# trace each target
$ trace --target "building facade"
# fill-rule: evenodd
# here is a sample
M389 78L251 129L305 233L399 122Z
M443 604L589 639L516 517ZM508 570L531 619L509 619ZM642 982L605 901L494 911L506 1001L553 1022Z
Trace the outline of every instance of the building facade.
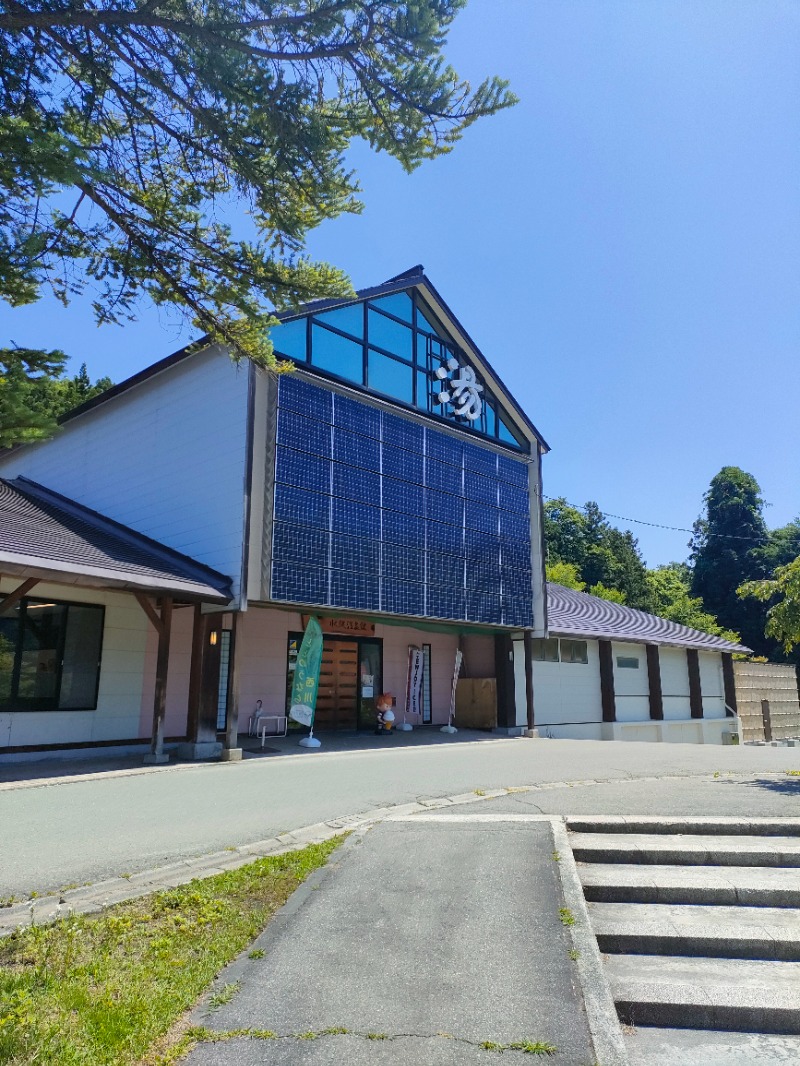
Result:
M541 463L547 444L419 266L348 301L323 301L286 316L273 331L275 350L294 370L276 375L233 361L213 344L173 354L70 414L55 439L12 450L0 458L0 477L9 488L9 523L17 522L23 495L57 493L67 501L53 519L72 548L46 565L17 542L0 546L0 623L8 615L8 693L0 693L0 750L9 751L85 743L127 743L150 736L154 758L171 737L196 757L233 749L259 700L264 713L283 716L294 662L308 615L319 617L325 636L316 725L319 730L373 727L378 695L389 691L403 710L409 648L422 649L424 665L420 725L447 722L457 650L463 655L462 677L491 681L494 727L513 733L538 724L553 736L619 736L610 726L654 714L652 652L647 693L639 692L618 648L609 689L607 634L585 625L580 604L559 608L559 627L548 626L548 596L544 574ZM69 624L46 631L26 621L44 603L67 618L83 603L101 630L93 688L87 676L79 709L53 696L19 702L26 653L60 676L73 670ZM119 551L89 574L105 521L139 544L130 559ZM713 667L703 666L709 719L720 711ZM614 639L652 644L625 617ZM663 696L664 722L684 715L674 702L672 690ZM733 647L718 642L704 650L720 666ZM675 639L681 655L692 646L688 630ZM669 678L671 655L663 654L661 672ZM33 602L24 581L39 581Z

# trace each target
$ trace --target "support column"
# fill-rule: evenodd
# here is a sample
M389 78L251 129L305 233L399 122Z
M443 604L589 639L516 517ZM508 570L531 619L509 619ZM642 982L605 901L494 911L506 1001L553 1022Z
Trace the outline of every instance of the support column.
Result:
M664 716L663 705L663 697L660 667L660 654L658 645L646 645L646 652L649 688L649 707L651 720L663 720Z
M157 629L158 635L158 649L157 653L153 719L150 752L144 756L144 763L159 764L169 762L169 757L163 750L167 684L173 603L172 598L168 596L161 600L160 616L142 596L139 603L148 603L149 610L145 608L146 612Z
M217 715L222 639L222 613L203 614L198 604L194 610L192 652L187 719L186 742L178 746L179 757L193 760L217 758L221 755L222 745L217 739Z
M687 661L689 681L689 688L691 715L692 718L703 718L703 708L699 660L699 654L697 649L688 648L687 651Z
M602 710L604 723L612 723L616 721L616 707L613 662L613 658L611 642L606 640L598 640Z
M523 735L524 728L516 725L516 708L513 654L513 642L509 633L496 633L495 638L495 670L497 697L497 725L494 731L509 735Z
M529 730L535 729L535 715L532 658L532 638L530 630L525 630L523 637L526 692L527 726Z
M238 645L240 641L243 613L237 610L232 616L229 661L228 686L228 715L226 733L221 756L222 761L238 761L242 759L242 749L238 745L239 689L240 680L239 655Z
M738 715L735 681L735 677L732 653L726 652L722 652L722 663L725 705L736 715Z

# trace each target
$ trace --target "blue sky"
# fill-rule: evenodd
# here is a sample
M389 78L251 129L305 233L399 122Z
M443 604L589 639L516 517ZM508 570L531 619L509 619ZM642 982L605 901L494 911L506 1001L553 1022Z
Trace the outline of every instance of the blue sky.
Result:
M769 504L767 524L780 526L800 513L800 420L800 300L800 6L790 0L472 0L453 27L446 55L460 73L476 82L491 72L507 77L522 101L516 108L474 126L452 153L407 176L394 161L356 145L351 156L364 188L365 213L328 223L310 237L309 252L347 269L357 286L373 284L420 262L553 448L545 463L545 493L581 503L594 498L605 511L668 525L691 526L711 477L726 463L754 473ZM85 303L65 310L45 299L31 309L0 308L0 334L20 344L63 347L95 376L126 377L190 339L166 312L144 307L136 324L96 329ZM631 525L650 566L686 556L687 534Z

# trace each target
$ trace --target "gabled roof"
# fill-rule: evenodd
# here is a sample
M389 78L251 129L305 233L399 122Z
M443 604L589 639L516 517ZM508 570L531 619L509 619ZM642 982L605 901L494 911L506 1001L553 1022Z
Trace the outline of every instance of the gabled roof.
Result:
M227 603L232 597L230 579L203 564L40 485L23 477L10 480L0 478L0 573L92 587L113 587L172 596L193 601L202 600Z
M750 653L749 648L642 611L548 582L547 588L548 631L553 635L612 640L690 648L701 650Z
M469 356L491 382L493 390L509 413L537 439L544 451L550 451L549 446L541 434L516 401L506 386L425 274L423 266L418 264L378 285L359 290L350 298L324 299L310 302L295 310L277 313L275 317L280 321L286 321L368 299L375 299L414 287L419 288L428 302L448 321L457 335L461 347L469 349ZM184 348L162 359L69 412L58 421L66 423L190 357L203 349L208 338L202 337Z
M469 350L469 357L492 384L492 388L508 412L537 439L544 451L550 451L549 446L542 435L513 397L507 387L427 276L422 265L419 264L379 285L358 290L353 298L317 300L298 309L276 315L282 322L367 300L373 300L415 287L419 289L436 312L448 322L455 334L460 346Z

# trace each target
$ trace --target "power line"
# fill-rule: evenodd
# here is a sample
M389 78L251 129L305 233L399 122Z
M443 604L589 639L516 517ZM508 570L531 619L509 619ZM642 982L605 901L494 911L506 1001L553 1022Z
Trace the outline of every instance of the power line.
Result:
M598 511L605 518L611 518L625 522L672 531L688 533L695 535L695 529L680 527L623 516L608 512ZM706 531L703 535L720 539L733 539L760 543L764 543L768 536L752 537L713 533ZM586 512L586 505L576 505L566 501L567 505L578 511ZM555 502L564 498L562 497L552 497L542 493L542 499Z

